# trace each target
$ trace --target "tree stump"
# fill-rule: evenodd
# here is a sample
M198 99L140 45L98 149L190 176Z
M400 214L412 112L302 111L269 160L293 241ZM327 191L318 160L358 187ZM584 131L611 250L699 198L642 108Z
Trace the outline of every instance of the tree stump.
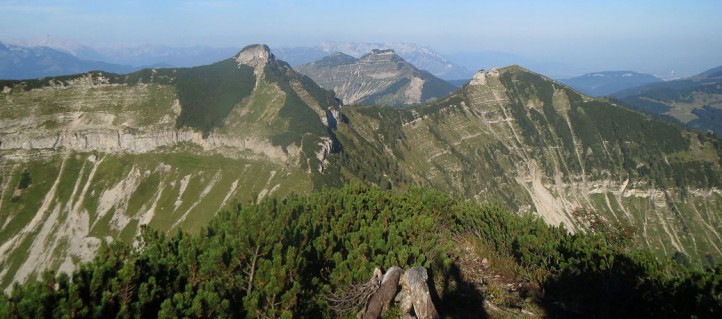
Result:
M395 266L390 268L389 268L383 276L380 287L373 295L370 299L363 315L363 319L373 319L378 318L387 312L391 305L399 289L399 280L404 270Z
M388 311L394 301L398 302L403 319L438 319L439 317L432 300L427 283L428 277L426 269L422 267L414 267L405 271L401 268L395 266L388 269L384 275L379 268L376 268L370 280L366 283L353 285L344 295L330 295L326 297L334 311L340 316L345 316L360 308L356 315L357 319L378 319Z
M397 295L396 300L399 301L399 305L404 319L418 318L419 319L438 319L439 315L434 306L427 284L428 276L425 268L417 266L407 270L399 279L399 283L401 286L401 292Z

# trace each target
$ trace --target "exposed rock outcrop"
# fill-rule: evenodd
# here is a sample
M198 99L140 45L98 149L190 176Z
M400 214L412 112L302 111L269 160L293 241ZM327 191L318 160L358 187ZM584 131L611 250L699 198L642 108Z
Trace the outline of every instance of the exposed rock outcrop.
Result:
M234 58L239 65L243 64L252 66L257 69L263 66L269 62L275 60L274 56L271 52L269 47L264 44L256 44L254 45L250 45L241 50Z
M498 69L494 68L493 68L487 72L486 73L483 69L479 71L475 74L469 84L472 85L486 85L487 83L487 77L498 77L499 73Z
M46 134L36 134L40 132L30 132L21 134L5 135L0 134L0 150L12 151L47 150L70 150L82 152L98 151L106 153L120 153L141 154L146 153L185 142L189 142L201 146L203 150L210 151L228 148L233 150L237 153L249 151L277 162L285 162L300 155L300 150L295 145L289 145L285 151L282 147L272 145L271 141L258 139L251 136L244 137L213 134L204 137L203 133L189 129L173 129L143 132L132 132L118 128L93 128L87 129L57 132L46 132ZM324 160L329 151L329 147L324 148L325 144L320 147L318 156ZM11 154L7 154L11 158L16 158Z

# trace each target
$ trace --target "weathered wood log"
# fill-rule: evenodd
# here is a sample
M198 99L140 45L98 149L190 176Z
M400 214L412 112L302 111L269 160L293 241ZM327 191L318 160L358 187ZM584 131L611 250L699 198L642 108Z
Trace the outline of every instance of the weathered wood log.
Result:
M396 298L399 303L403 318L434 319L438 319L439 315L434 306L427 284L428 276L425 268L417 266L407 270L400 278L399 282L401 289Z
M380 287L371 297L363 315L363 319L375 319L379 318L388 311L399 289L399 280L404 270L395 266L390 268L389 268L383 276Z

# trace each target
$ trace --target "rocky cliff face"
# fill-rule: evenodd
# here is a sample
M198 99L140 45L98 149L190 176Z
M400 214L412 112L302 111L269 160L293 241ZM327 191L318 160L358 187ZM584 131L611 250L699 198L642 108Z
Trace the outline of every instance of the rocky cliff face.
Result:
M0 281L4 287L33 278L46 269L72 270L78 263L90 259L102 240L133 240L145 224L163 230L199 228L217 212L233 202L255 202L267 196L311 191L327 173L330 158L336 147L328 126L338 112L334 96L274 58L266 45L254 45L246 48L232 58L214 65L188 69L147 70L125 76L97 73L70 77L0 83L0 225ZM26 187L20 187L19 179L26 173L33 181ZM242 94L225 94L226 90Z
M318 61L296 67L299 72L308 76L321 86L334 91L344 104L383 104L396 106L407 104L416 104L443 97L456 90L453 86L427 72L419 70L405 61L392 50L383 50L375 49L358 59L342 53L336 53Z

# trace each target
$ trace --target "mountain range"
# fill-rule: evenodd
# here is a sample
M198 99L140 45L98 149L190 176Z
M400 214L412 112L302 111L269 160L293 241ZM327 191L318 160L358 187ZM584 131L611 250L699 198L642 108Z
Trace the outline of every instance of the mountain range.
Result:
M443 97L454 91L456 87L436 77L430 73L419 69L407 62L392 50L385 50L373 49L371 52L357 59L343 53L335 53L314 62L298 66L294 68L299 72L310 77L323 88L334 91L344 104L382 104L394 106L422 103Z
M106 45L87 45L72 40L50 36L33 39L13 40L6 41L7 43L27 48L44 47L69 54L82 60L95 61L101 61L113 64L129 65L138 68L155 66L176 67L191 67L213 63L228 58L237 52L237 48L218 48L206 46L173 47L164 45L152 44L137 44L133 43ZM112 70L101 70L112 72Z
M132 241L146 225L163 232L201 229L219 209L232 205L249 205L271 196L280 197L355 182L401 190L427 186L469 200L498 202L519 215L535 215L552 225L564 224L570 232L582 231L575 222L575 213L581 209L598 212L604 219L627 222L639 229L641 244L665 259L679 253L700 264L714 265L722 259L722 206L722 143L715 137L688 131L604 100L588 97L552 80L518 66L477 72L469 83L448 96L414 107L342 106L333 94L279 59L264 45L251 45L230 58L208 65L189 68L147 69L125 75L101 72L19 81L0 81L0 266L0 282L4 287L39 276L44 269L70 271L94 255L104 241ZM331 62L357 60L338 54ZM379 51L374 54L393 58L390 51Z
M323 42L321 45L313 47L299 47L281 48L274 50L279 57L294 66L305 64L315 61L325 56L338 52L359 58L367 54L373 50L384 50L391 49L402 58L420 69L428 71L435 76L445 80L451 80L470 79L474 72L466 68L458 65L450 61L437 52L430 48L414 44L406 43L364 43L342 42Z
M48 36L38 39L6 41L6 44L26 50L49 50L55 54L66 54L65 60L75 58L84 61L103 61L108 66L80 69L84 71L95 70L123 73L131 72L144 67L190 67L207 64L222 60L234 54L235 48L217 48L205 46L180 47L146 44L105 45L89 46L71 40ZM473 72L450 61L430 48L414 44L404 43L370 43L324 42L320 45L312 47L295 47L279 48L273 51L278 57L294 66L309 63L336 52L342 52L359 58L374 49L392 49L405 59L419 68L430 72L436 76L448 80L469 80ZM5 79L16 78L30 78L44 76L76 74L78 69L62 69L64 60L55 62L52 66L64 72L47 73L40 68L31 69L27 68L20 73L13 73L13 77L5 77ZM28 64L14 57L14 63ZM48 59L47 65L53 61Z
M662 82L662 80L652 75L629 71L608 71L604 72L597 72L585 74L578 77L558 80L561 82L587 95L595 97L603 96L607 95L628 89L656 82Z
M653 83L623 90L612 94L614 98L631 108L641 111L666 120L681 124L688 128L705 132L711 132L718 135L722 133L722 75L722 66L705 71L692 77L670 81Z
M0 79L28 79L49 76L55 76L81 73L94 70L104 70L109 72L126 73L137 70L137 68L126 65L121 65L103 62L84 60L70 54L52 49L48 47L23 47L0 42Z

